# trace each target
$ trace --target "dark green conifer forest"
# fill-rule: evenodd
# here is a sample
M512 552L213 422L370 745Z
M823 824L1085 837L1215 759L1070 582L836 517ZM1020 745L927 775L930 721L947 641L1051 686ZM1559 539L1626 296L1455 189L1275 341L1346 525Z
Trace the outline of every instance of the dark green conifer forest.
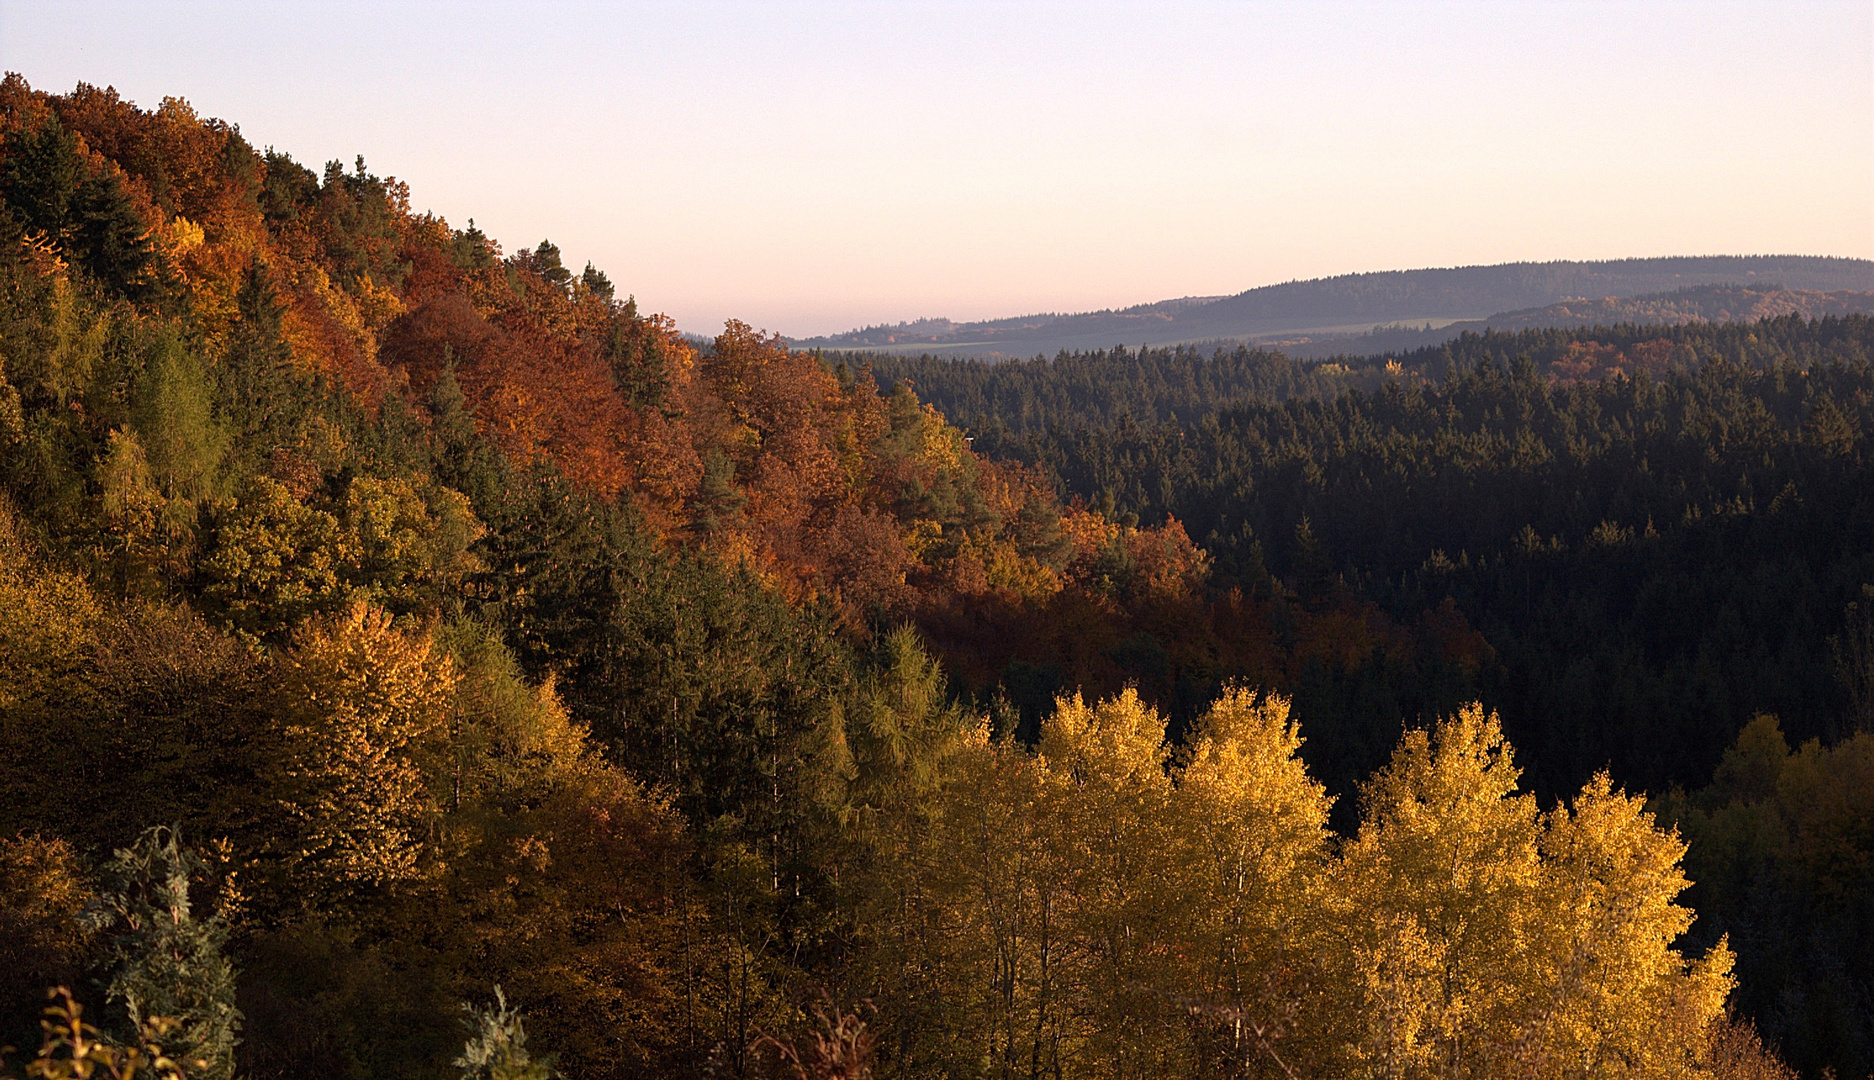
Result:
M9 75L0 88L0 1030L5 1076L495 1078L1816 1077L1874 1072L1874 446L1874 321L1860 316L1468 335L1434 350L1313 362L1256 350L1117 350L1003 364L807 353L737 321L700 347L597 267L572 268L549 239L511 252L477 229L415 210L411 191L359 161L311 169L172 98L147 110L90 85L52 95Z

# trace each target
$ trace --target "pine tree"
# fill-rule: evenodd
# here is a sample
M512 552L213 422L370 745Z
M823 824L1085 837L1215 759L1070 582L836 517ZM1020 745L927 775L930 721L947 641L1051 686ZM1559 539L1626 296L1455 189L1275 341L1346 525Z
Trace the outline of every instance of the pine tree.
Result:
M235 1004L234 970L222 951L228 931L220 916L195 917L189 896L190 878L205 866L197 856L181 847L174 829L159 826L146 831L131 848L119 849L105 867L106 885L86 914L86 920L102 936L107 958L106 998L123 1010L122 1040L133 1046L159 1017L175 1022L163 1041L164 1052L200 1080L231 1080L241 1015Z
M494 988L495 1002L492 1007L478 1007L464 1002L465 1024L470 1033L462 1054L453 1063L460 1071L461 1080L550 1080L558 1075L552 1065L551 1056L535 1061L526 1048L526 1035L521 1014L508 1006L502 988L498 985Z

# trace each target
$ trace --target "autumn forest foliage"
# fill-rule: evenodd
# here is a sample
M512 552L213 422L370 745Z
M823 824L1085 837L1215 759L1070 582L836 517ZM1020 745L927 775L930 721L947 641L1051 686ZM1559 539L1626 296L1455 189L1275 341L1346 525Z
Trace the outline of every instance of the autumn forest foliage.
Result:
M1863 1076L1873 1060L1866 823L1874 651L1865 435L1872 390L1864 323L1783 321L1742 358L1579 335L1508 354L1304 366L1275 354L1076 357L1042 368L894 374L861 358L804 353L739 322L702 345L545 241L510 253L474 227L416 211L403 184L335 161L318 173L171 98L149 111L90 85L52 96L11 75L0 86L0 1008L10 1076L256 1077L1788 1077L1784 1063ZM1609 598L1715 549L1788 555L1726 594L1720 558L1669 617L1742 596L1781 614L1733 615L1726 650L1613 609ZM1075 406L1074 365L1132 363L1131 403ZM1009 373L1033 382L997 420L980 408ZM1596 689L1623 670L1632 703Z

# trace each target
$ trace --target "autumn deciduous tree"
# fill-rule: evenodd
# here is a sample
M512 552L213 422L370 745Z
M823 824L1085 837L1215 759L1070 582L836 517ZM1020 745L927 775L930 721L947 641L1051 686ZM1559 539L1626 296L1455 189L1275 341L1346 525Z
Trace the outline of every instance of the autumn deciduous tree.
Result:
M410 881L422 873L423 840L440 806L433 780L444 765L449 695L455 675L449 658L437 652L427 634L395 627L387 614L359 602L347 611L306 627L280 662L277 714L280 723L277 786L283 807L297 827L283 856L299 887L309 892L336 890L340 896L355 889Z
M1131 694L1095 704L1067 697L1044 727L1038 753L989 738L986 728L956 742L941 757L940 783L909 803L908 812L930 822L879 854L871 872L897 881L898 910L875 913L874 970L908 972L860 989L877 994L888 1016L917 1017L886 1054L910 1074L1180 1076L1231 1058L1236 1032L1221 1050L1210 1030L1194 1042L1191 1010L1206 1004L1282 1009L1278 965L1286 950L1307 955L1309 915L1324 856L1324 798L1293 756L1299 741L1281 703L1235 691L1211 710L1191 761L1168 774L1164 719Z
M1529 795L1516 793L1517 772L1496 718L1471 705L1433 730L1407 733L1391 763L1367 789L1362 825L1336 870L1342 939L1333 970L1347 1067L1387 1077L1577 1076L1582 1062L1619 1062L1629 1076L1694 1076L1710 1024L1719 1021L1731 986L1731 955L1721 943L1699 961L1686 961L1673 946L1690 922L1690 911L1673 902L1687 884L1678 866L1684 844L1655 826L1639 800L1614 791L1604 775L1591 782L1570 805L1542 815Z
M1302 1025L1301 1004L1320 992L1319 954L1325 943L1329 798L1298 757L1302 740L1286 699L1231 686L1203 715L1178 773L1173 809L1182 823L1178 853L1190 919L1191 950L1166 967L1160 987L1186 1002L1199 1029L1195 1057L1202 1068L1240 1061L1262 1067L1291 1058L1285 1043Z
M338 572L341 531L334 516L303 504L287 487L268 477L259 477L246 497L218 512L210 551L201 563L204 598L211 609L238 626L252 630L269 630L292 624L316 612L336 610L347 594Z
M468 549L483 531L463 495L439 485L422 492L408 480L355 476L335 498L309 491L304 498L278 479L259 475L240 499L214 508L209 546L197 569L202 597L210 611L236 628L277 638L310 615L334 613L364 601L400 614L432 613L454 598L455 589L476 564Z
M1674 901L1683 890L1682 844L1602 776L1548 815L1516 790L1516 771L1495 719L1474 706L1402 741L1391 765L1369 785L1361 831L1335 855L1325 826L1329 800L1298 759L1301 740L1284 700L1232 688L1199 721L1189 751L1168 763L1164 720L1129 693L1095 704L1062 698L1034 753L979 733L950 752L944 782L918 802L931 823L922 846L880 849L914 865L873 871L916 884L916 903L878 914L872 971L912 970L922 982L881 979L870 987L890 1014L917 1018L884 1055L909 1075L1201 1076L1337 1074L1383 1077L1588 1076L1616 1062L1624 1077L1706 1076L1731 979L1724 946L1689 961L1674 948L1691 915Z
M30 1046L49 986L79 985L90 935L78 919L92 897L78 853L64 840L24 834L0 840L0 1042L14 1046Z

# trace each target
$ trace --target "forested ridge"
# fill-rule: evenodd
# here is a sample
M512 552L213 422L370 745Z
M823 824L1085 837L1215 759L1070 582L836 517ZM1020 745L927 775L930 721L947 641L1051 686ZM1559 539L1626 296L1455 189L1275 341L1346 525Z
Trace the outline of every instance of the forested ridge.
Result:
M1488 318L1493 326L1523 326L1518 317L1546 315L1526 309L1558 305L1544 325L1572 325L1575 311L1639 311L1670 316L1687 305L1705 309L1698 295L1710 286L1800 291L1769 302L1775 315L1794 310L1820 314L1867 311L1868 291L1874 291L1874 264L1864 259L1791 256L1716 256L1507 264L1361 273L1267 285L1232 296L1190 297L1097 312L1045 314L963 323L931 318L802 340L801 347L846 350L878 349L901 354L926 351L950 357L990 354L1017 357L1095 350L1115 342L1156 346L1195 342L1292 341L1316 350L1331 342L1350 350L1363 330ZM1632 303L1662 300L1658 293L1690 294L1675 303Z
M884 373L803 353L737 322L701 349L547 241L510 253L476 229L413 211L409 191L358 162L312 171L171 99L147 111L93 86L51 96L9 75L0 96L0 1031L11 1076L322 1077L1785 1077L1764 1036L1803 1068L1867 1072L1864 728L1874 659L1863 432L1869 412L1866 321L1778 322L1630 341L1614 335L1468 339L1432 360L1301 366L1278 355L1109 354L1026 368L1035 400L993 426L967 403L990 368ZM1051 370L1135 370L1135 387L1096 405Z
M1535 328L1605 327L1622 324L1749 323L1791 314L1812 318L1874 313L1874 275L1857 290L1820 291L1794 290L1772 284L1691 286L1670 292L1621 297L1567 300L1537 308L1495 313L1486 319L1451 322L1441 326L1400 324L1378 327L1359 335L1323 336L1283 342L1282 348L1292 355L1323 357L1349 353L1364 355L1397 354L1444 343L1468 332L1507 331Z

